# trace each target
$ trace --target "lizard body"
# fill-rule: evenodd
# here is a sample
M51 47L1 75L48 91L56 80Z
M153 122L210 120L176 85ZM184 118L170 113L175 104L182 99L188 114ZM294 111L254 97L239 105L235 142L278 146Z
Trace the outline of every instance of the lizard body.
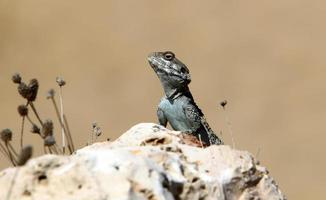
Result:
M165 95L160 101L157 112L160 125L166 126L168 122L174 130L185 132L193 135L204 142L205 144L210 145L215 144L216 146L224 143L217 137L209 126L202 112L196 104L190 91L188 85L190 83L191 79L189 71L185 64L178 60L172 52L166 51L168 52L158 52L152 53L148 56L148 60L151 66L159 78L164 89Z

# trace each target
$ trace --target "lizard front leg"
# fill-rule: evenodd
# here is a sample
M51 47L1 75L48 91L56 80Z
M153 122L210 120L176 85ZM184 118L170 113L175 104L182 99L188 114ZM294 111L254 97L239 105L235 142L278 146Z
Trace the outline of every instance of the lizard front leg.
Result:
M190 130L193 134L197 136L197 138L209 145L216 144L221 144L221 141L216 139L216 137L206 121L201 111L197 106L195 103L190 103L184 106L184 111L188 121L191 123L191 130Z
M157 110L157 114L159 122L159 124L165 127L167 126L167 118L166 118L162 109L158 108Z

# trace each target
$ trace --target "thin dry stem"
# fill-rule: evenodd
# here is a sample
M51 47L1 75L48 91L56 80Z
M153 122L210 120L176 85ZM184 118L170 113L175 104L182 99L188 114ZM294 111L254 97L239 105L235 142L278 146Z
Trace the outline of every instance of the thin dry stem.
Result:
M59 94L60 104L60 118L61 124L64 124L63 113L63 102L62 87L60 86ZM62 126L61 131L62 135L61 133L62 141L62 145L63 155L65 152L65 146L66 148L65 139L65 131L64 126Z
M0 145L1 151L5 156L5 157L9 158L9 154L6 149L4 145L0 142Z
M60 146L59 148L58 144L54 144L55 148L58 153L59 154L63 154L63 151L62 153Z
M26 117L32 126L33 129L34 127L38 128L38 132L31 131L33 132L31 133L36 133L41 136L42 139L42 137L40 131L41 131L36 124L32 121L28 115Z
M0 152L6 157L6 153L1 149L0 148Z
M44 154L47 154L46 147L44 144L43 147Z
M14 160L12 153L11 155L11 151L10 151L8 146L8 142L5 143L8 154L9 152L9 156L11 163L14 165L12 166L16 166L15 158Z
M29 104L31 107L33 111L41 125L42 126L43 126L43 122L40 117L33 103L34 102L29 102Z
M8 162L11 162L10 158L8 157L10 156L3 153ZM1 151L2 153L2 150Z
M28 115L26 117L31 124L32 125L36 125L30 118Z
M72 137L68 122L68 121L65 115L63 115L64 119L64 121L67 132L66 132L69 139L69 142L71 146L72 150L71 154L73 151L74 153L75 148L74 146Z
M25 116L22 117L21 131L20 146L22 150L23 147L23 136L24 130Z
M13 152L14 156L16 156L17 159L18 155L18 154L11 144L11 143L8 142L8 145L11 151Z
M53 154L50 146L48 146L48 151L49 149L50 154Z
M232 147L233 149L235 148L235 144L233 132L231 123L226 113L226 111L224 107L223 108L224 114L226 122L227 122L227 126L230 134L232 143Z
M48 147L53 150L52 151L55 153L53 154L59 154L57 150L56 146L52 146Z
M65 124L62 123L60 113L56 102L54 98L55 97L51 97L51 100L55 109L57 117L58 117L59 121L61 127L64 131L65 136L68 142L68 148L70 152L70 154L74 151L74 147L71 136L67 121L65 115L63 115L64 120Z
M92 130L91 135L91 144L95 143L94 142L94 132Z
M261 151L261 147L258 147L256 154L256 158L258 161L259 157Z

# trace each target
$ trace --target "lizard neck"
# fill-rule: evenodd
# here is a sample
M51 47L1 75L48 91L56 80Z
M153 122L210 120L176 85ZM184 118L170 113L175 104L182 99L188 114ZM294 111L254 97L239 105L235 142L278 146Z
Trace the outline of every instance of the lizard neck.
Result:
M182 86L184 87L177 88L172 86L168 84L163 84L163 88L166 96L167 98L168 99L172 101L180 97L181 96L186 96L192 99L194 99L193 98L190 92L188 85Z

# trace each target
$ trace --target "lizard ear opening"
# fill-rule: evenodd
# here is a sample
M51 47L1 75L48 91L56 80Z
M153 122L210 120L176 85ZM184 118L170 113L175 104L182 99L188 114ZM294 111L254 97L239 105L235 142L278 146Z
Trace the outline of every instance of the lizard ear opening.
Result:
M175 58L175 54L173 52L169 51L165 52L163 54L164 59L168 61L170 61L174 59Z

